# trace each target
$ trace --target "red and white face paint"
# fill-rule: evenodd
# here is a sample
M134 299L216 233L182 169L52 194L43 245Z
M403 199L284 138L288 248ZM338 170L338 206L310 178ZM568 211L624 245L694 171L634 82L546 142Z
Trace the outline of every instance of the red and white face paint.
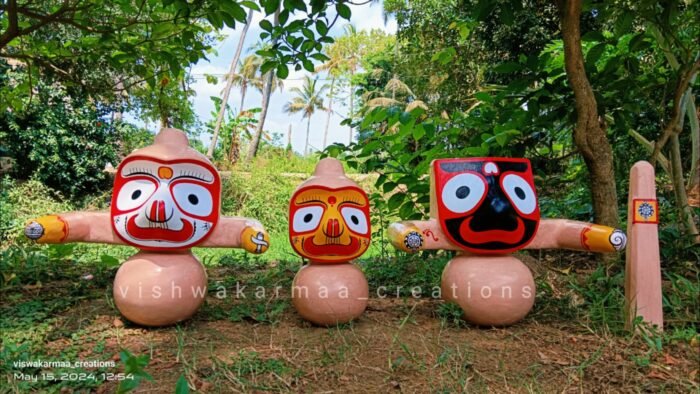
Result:
M208 162L184 159L167 161L144 156L133 156L124 160L117 169L111 207L112 226L117 235L126 243L145 250L167 250L191 248L202 242L212 231L218 222L220 205L220 180L217 172Z

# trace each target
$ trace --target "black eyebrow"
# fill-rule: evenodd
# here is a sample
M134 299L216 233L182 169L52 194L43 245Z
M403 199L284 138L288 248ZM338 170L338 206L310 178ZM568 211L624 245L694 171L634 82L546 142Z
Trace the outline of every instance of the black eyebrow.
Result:
M136 175L143 175L148 176L154 178L156 178L156 176L149 172L139 171L133 171L135 172L130 172L127 174L122 176L126 177L130 177Z
M171 182L175 180L184 178L185 179L192 179L201 181L207 183L212 183L213 181L213 179L207 179L193 175L180 175L170 180Z
M460 161L456 162L450 162L440 163L440 167L443 171L451 173L456 172L470 171L480 172L481 168L485 161L472 161L468 162L464 161Z
M352 200L345 200L347 201L342 201L341 204L350 204L358 206L365 206L365 204L362 204Z
M316 200L315 199L311 200L307 200L299 202L296 204L299 205L311 203L320 203L325 205L327 203L325 202L320 200Z

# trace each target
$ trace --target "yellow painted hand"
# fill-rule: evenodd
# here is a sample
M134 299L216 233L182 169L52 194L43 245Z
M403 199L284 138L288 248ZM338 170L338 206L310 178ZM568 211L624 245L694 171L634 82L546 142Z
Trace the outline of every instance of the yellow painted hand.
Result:
M420 232L419 228L412 224L394 223L389 226L388 233L389 239L393 246L398 249L406 252L413 253L419 251L424 245L424 239Z
M582 244L587 250L595 252L612 252L619 251L625 248L626 242L626 234L620 230L605 226L594 224L582 232L581 241Z
M251 253L260 254L264 253L269 247L269 236L263 228L255 226L248 226L241 232L241 246L247 251Z
M68 225L62 220L60 216L54 215L47 215L30 221L26 224L24 232L25 236L40 243L60 243L64 241L68 234Z

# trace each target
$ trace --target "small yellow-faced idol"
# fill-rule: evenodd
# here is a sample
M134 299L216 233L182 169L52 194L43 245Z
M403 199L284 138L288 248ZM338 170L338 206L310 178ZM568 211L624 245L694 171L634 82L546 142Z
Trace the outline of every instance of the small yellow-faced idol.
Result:
M341 163L337 159L327 158L319 162L312 177L300 185L291 198L289 212L289 233L291 245L298 254L309 260L309 265L304 266L296 276L292 291L294 305L302 317L320 325L329 325L347 322L361 315L367 305L368 287L362 272L349 262L363 254L369 246L371 234L368 196L354 181L346 177Z
M315 263L332 263L347 262L361 255L367 250L370 240L369 211L369 203L366 193L362 190L355 186L342 186L335 188L319 185L308 185L299 189L292 198L290 206L290 238L293 247L297 253Z

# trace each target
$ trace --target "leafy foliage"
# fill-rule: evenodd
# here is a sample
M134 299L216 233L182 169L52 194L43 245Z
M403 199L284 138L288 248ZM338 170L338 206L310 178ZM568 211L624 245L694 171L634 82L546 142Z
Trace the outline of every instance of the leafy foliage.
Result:
M118 386L117 393L121 394L130 392L139 386L142 380L153 380L152 376L145 371L145 367L149 364L150 358L147 354L137 356L128 351L130 350L124 349L119 354L121 363L124 365L124 372L128 378L121 381Z
M55 86L42 86L37 97L31 101L27 110L19 113L9 112L0 115L0 138L3 142L3 147L16 162L14 169L16 177L27 178L32 175L49 186L70 196L82 195L104 189L109 181L102 171L108 162L115 163L117 148L114 136L107 124L104 110L83 98L67 96L65 90Z
M261 35L262 40L268 40L273 43L271 47L256 52L267 59L261 66L261 73L265 74L269 71L274 70L279 78L285 79L289 73L287 65L292 64L297 72L303 68L310 72L314 72L314 65L312 60L324 61L328 59L322 52L324 43L332 43L333 39L328 34L339 18L349 19L351 15L350 7L343 0L337 1L311 0L309 6L303 1L260 0L261 5L266 15L269 16L278 12L275 25L267 19L262 20L259 24L264 31ZM291 18L293 14L302 15L302 18Z
M0 42L0 57L14 59L24 66L32 78L11 89L2 89L1 109L9 105L19 111L17 99L31 94L32 79L38 80L40 76L50 76L63 84L76 86L83 94L103 102L112 102L119 99L122 92L131 92L130 87L144 83L154 90L166 80L177 80L183 73L185 67L204 57L209 48L211 28L197 21L204 15L225 13L227 5L222 2L207 6L191 5L186 2L142 2L136 5L131 1L104 2L91 0L78 0L59 3L28 0L3 4L2 35Z

